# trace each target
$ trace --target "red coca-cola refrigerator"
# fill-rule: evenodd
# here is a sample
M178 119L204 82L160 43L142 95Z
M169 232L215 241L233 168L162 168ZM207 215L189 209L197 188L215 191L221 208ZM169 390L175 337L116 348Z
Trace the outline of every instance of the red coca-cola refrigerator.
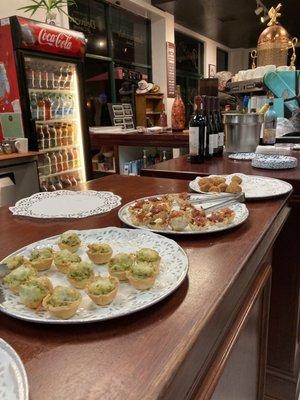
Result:
M38 166L41 190L47 190L51 191L74 186L79 182L85 181L90 178L91 168L89 153L89 139L85 111L86 103L84 94L83 79L84 68L83 63L86 43L84 35L80 32L73 31L35 21L21 17L14 16L0 20L0 138L12 136L23 136L28 138L29 150L40 150Z

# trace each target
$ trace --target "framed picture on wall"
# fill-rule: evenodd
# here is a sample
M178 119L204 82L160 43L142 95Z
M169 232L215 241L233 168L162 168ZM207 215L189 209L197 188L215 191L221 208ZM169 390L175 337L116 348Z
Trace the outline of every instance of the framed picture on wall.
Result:
M209 78L214 78L216 75L216 65L212 64L209 64L208 67Z

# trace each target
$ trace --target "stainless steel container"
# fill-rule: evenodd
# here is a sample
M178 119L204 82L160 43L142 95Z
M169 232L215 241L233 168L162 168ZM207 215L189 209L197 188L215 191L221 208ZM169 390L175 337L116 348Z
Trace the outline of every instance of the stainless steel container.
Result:
M255 152L256 148L259 144L261 128L264 118L264 114L257 114L227 113L223 115L224 130L225 136L225 144L226 152L230 153L243 152Z

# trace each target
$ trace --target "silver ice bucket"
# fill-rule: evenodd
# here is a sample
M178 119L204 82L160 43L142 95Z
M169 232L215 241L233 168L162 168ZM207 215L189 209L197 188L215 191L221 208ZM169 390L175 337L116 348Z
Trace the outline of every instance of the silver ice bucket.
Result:
M252 114L232 113L227 113L223 115L224 130L225 136L225 147L227 153L246 152L255 152L256 148L259 144L261 128L262 124L264 120L264 115L262 114L250 113Z

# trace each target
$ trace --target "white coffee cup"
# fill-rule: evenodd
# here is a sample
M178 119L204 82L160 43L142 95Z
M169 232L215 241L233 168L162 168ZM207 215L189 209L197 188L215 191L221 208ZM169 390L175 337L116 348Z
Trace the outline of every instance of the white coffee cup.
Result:
M27 153L28 151L28 139L26 138L17 138L17 140L15 142L15 146L19 154L20 153Z

